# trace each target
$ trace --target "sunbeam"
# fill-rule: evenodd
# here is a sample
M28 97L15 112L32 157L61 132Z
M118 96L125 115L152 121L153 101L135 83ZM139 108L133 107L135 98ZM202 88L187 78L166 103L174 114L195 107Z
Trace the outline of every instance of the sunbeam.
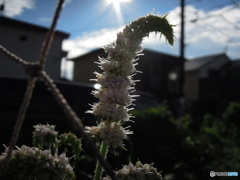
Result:
M106 0L107 4L110 5L110 4L114 7L116 14L119 26L123 25L124 24L121 10L121 4L124 3L128 3L132 1L133 0Z

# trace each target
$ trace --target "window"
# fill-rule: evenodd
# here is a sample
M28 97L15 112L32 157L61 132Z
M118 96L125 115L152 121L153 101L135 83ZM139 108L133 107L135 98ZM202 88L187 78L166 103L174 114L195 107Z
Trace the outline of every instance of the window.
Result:
M25 42L29 39L28 38L26 35L20 35L19 38L20 41Z

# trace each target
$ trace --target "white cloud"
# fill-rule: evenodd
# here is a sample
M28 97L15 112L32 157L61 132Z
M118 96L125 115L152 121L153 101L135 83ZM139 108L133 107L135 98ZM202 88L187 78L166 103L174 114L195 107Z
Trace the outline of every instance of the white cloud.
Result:
M227 53L230 58L235 58L237 53L240 58L240 52L234 52L237 46L239 49L239 44L235 43L231 43L233 39L239 39L240 35L240 30L239 32L240 26L240 16L235 14L239 14L239 9L235 8L232 6L225 7L217 10L206 12L200 10L194 9L196 8L190 6L186 6L186 14L185 33L186 37L185 41L186 45L186 55L188 56L195 57L201 55L213 54L217 52ZM191 22L193 19L195 23Z
M35 0L8 0L6 1L5 2L5 7L4 11L3 11L6 16L13 17L19 15L20 15L25 11L23 10L29 9L33 9L35 6Z
M217 10L206 12L202 10L198 10L192 6L186 6L185 17L185 29L186 57L194 57L202 55L212 54L222 52L226 52L229 57L232 58L240 57L239 47L240 47L239 41L240 33L240 22L239 9L228 6ZM74 39L66 40L63 45L63 49L69 51L69 57L81 55L88 52L93 49L101 47L113 42L116 38L117 33L122 29L100 29L102 30L85 33L80 37ZM170 53L177 55L179 51L180 23L180 8L178 7L173 10L170 13L167 17L171 24L177 25L174 28L174 32L176 39L174 47L166 46L165 40L163 37L159 42L159 34L155 35L154 33L150 34L150 37L143 41L143 47Z
M109 44L115 41L117 36L117 32L118 32L122 29L102 29L98 31L93 31L88 33L84 33L81 37L78 37L74 39L65 40L63 43L63 50L65 50L69 52L68 55L69 58L75 57L83 54L88 52L93 49L99 48Z
M73 39L65 40L63 43L63 50L68 51L68 58L72 58L87 53L92 50L98 48L100 48L114 42L115 41L117 37L117 33L121 31L124 28L120 28L116 29L103 29L96 31L89 32L85 32L82 36L77 37ZM151 33L149 37L144 39L143 43L143 47L154 49L157 49L152 46L158 46L165 43L166 44L165 38L161 38L161 42L160 39L160 34ZM169 21L173 24L179 24L174 17L176 15L169 14L169 18L168 16ZM174 31L179 31L179 27L177 26L176 26Z

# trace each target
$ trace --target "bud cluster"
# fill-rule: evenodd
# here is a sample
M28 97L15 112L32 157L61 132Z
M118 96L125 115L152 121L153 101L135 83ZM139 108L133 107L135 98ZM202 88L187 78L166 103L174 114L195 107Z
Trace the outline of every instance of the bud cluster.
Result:
M52 179L56 180L60 179L69 180L76 179L73 171L73 167L70 165L69 160L65 153L58 155L52 155L50 150L41 150L35 147L29 147L24 145L19 148L13 151L9 164L8 170L6 176L10 179L17 179L21 180L28 179L34 179L38 176L38 179ZM4 164L1 161L5 159L7 153L8 147L6 150L0 157L0 162L0 166Z
M116 178L119 180L156 180L162 180L162 176L161 175L157 170L157 169L153 167L153 164L143 164L139 161L135 164L137 165L133 165L131 162L129 165L124 165L123 168L116 172ZM102 179L104 180L110 180L112 179L108 176L107 176Z

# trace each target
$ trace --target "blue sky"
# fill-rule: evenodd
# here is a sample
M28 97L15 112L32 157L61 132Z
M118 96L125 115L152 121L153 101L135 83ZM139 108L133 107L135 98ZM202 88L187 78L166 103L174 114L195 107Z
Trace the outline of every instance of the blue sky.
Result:
M65 4L56 29L69 33L71 35L69 39L64 41L63 45L63 49L69 51L68 58L75 57L81 55L90 51L108 44L114 41L118 32L127 24L138 17L143 16L151 12L162 15L170 12L168 18L170 22L177 25L174 29L176 40L174 47L168 46L163 38L160 42L159 38L152 34L149 39L144 40L143 47L162 52L179 56L180 15L179 0L122 0L118 9L108 0L67 0ZM190 59L196 57L219 53L226 53L230 59L240 59L240 0L186 0L186 28L186 40L186 46L185 50L186 58ZM57 2L57 0L0 0L0 4L5 1L5 10L2 14L6 16L42 26L49 27Z

